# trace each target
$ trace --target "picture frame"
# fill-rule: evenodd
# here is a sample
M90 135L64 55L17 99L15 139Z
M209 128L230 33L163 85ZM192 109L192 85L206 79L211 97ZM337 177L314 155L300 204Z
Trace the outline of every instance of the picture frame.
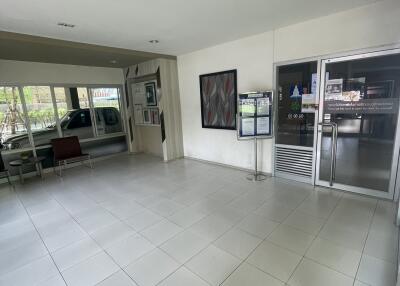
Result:
M146 105L149 106L157 106L157 97L156 86L155 82L150 82L145 84L145 89Z
M150 124L152 123L151 119L150 110L148 109L143 109L143 124Z
M159 111L158 108L154 108L153 110L152 108L150 115L151 113L151 116L152 124L157 125L161 124L160 123Z
M199 75L200 86L201 118L202 128L223 129L236 130L237 96L237 70L233 69L214 73Z

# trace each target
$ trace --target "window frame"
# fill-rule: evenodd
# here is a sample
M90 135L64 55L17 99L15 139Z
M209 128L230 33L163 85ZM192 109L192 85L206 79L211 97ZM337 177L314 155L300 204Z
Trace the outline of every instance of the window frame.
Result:
M36 83L12 83L6 82L4 83L0 82L0 87L16 87L18 90L23 112L23 118L25 121L27 133L29 139L30 147L26 147L17 149L5 150L1 150L4 155L20 153L28 151L32 152L34 157L37 157L36 150L46 149L51 147L50 143L47 145L35 146L29 119L25 96L23 89L27 86L48 86L50 89L55 120L59 138L63 137L58 110L55 94L55 88L69 88L73 87L80 88L86 88L88 96L90 114L92 122L93 136L92 138L80 139L80 143L94 141L101 139L120 137L124 136L127 141L127 135L126 130L125 109L126 105L124 103L125 98L123 97L124 88L122 84L78 84ZM99 135L97 131L96 121L94 117L94 107L91 94L91 90L96 88L116 88L118 93L118 102L121 121L121 132Z

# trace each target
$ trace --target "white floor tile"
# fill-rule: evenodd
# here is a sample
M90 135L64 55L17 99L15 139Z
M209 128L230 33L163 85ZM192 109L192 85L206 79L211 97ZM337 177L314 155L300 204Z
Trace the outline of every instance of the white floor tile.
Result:
M94 256L84 261L73 266L62 272L63 277L69 286L88 286L95 285L114 273L118 271L119 268L106 253L100 252Z
M92 256L93 256L101 251L101 249L92 238L86 238L58 250L53 253L52 252L52 256L59 269L62 271L74 265L83 261Z
M101 207L94 207L96 208L91 208L79 213L74 215L81 227L90 233L95 231L103 227L111 225L119 221L116 217L115 217L108 211Z
M232 223L220 217L214 215L210 215L201 220L193 225L189 228L191 230L197 234L210 241L211 241L215 240L232 227Z
M194 274L186 268L182 267L179 269L170 276L161 282L158 286L210 286L206 282Z
M361 253L351 249L344 248L340 246L323 239L317 238L307 252L306 257L307 257L319 263L329 267L339 272L343 273L352 277L355 277L361 257Z
M238 229L239 228L251 234L263 239L267 237L279 224L279 223L269 220L261 216L259 216L254 214L250 214L244 218L238 225Z
M185 230L187 231L182 232L176 236L166 242L160 246L165 252L175 259L181 263L184 263L197 254L202 250L208 246L209 242L196 234L189 230Z
M222 285L225 286L241 286L245 285L258 286L284 286L284 283L265 273L247 263L243 263L239 268L234 271Z
M384 260L391 263L396 263L397 261L398 245L398 241L397 236L394 236L383 233L370 232L367 239L364 251L364 253L370 256Z
M294 209L290 207L285 205L267 201L266 203L259 208L254 212L256 214L277 222L282 222L290 215L293 210Z
M168 221L169 220L164 220L142 231L141 234L151 242L157 246L163 243L176 235L182 231L184 229L180 227L173 223Z
M352 286L354 279L337 272L319 264L304 258L289 281L287 285L294 286L322 286L320 285L329 286Z
M126 274L121 270L120 271L115 273L96 285L97 286L137 286L137 284Z
M153 212L146 209L138 213L133 216L128 218L125 222L132 227L137 231L141 231L146 228L151 226L164 219L163 218L163 217Z
M106 251L114 260L120 267L124 267L155 248L156 247L138 233L133 235L123 239L119 240L113 244L111 244L107 249L106 247Z
M367 255L363 255L361 261L357 275L357 280L372 286L388 286L395 285L396 277L396 265Z
M104 248L105 248L119 240L123 239L136 233L131 227L126 224L121 222L117 222L117 223L101 228L90 235L96 240L97 244L98 243Z
M286 282L290 277L294 271L301 260L301 256L290 251L273 244L269 242L265 241L259 246L256 249L250 256L247 260L247 262L257 267L267 273L282 281Z
M123 199L119 199L117 200L109 201L99 204L108 210L117 217L122 220L124 220L135 215L136 214L144 210L144 207L137 203L133 201L128 201Z
M213 244L222 249L239 258L244 259L262 242L262 239L254 236L239 229L235 228L222 235L218 240Z
M167 217L172 215L180 210L182 210L185 206L174 201L165 199L165 200L162 201L150 207L151 210L162 216Z
M68 170L62 179L49 173L44 180L32 178L23 185L16 184L14 192L0 187L0 285L59 286L65 284L44 247L40 247L42 237L56 264L65 274L75 268L76 283L120 286L139 285L209 285L210 281L225 281L225 285L281 285L293 275L290 283L296 285L347 285L347 278L357 275L356 286L393 285L397 250L398 229L393 223L397 205L392 202L310 186L276 178L256 183L247 181L245 172L189 160L178 160L162 165L158 158L143 154L133 156L123 156L105 161L93 170L79 167ZM128 277L116 264L128 267L134 265L142 284ZM180 265L196 259L199 266L196 273ZM247 263L230 268L236 259L240 261L250 255ZM355 272L363 249L364 255L357 274ZM308 250L302 264L298 265L306 249ZM319 236L309 245L310 239L315 235ZM155 250L150 239L160 247ZM262 239L268 239L257 245Z
M141 286L152 286L156 285L161 281L167 277L179 268L179 264L165 253L158 249L156 249L151 252L145 255L138 260L133 263L129 265L125 268L126 272Z
M40 240L35 240L31 242L17 248L12 249L8 251L3 252L0 256L0 276L15 270L20 267L33 261L44 256L48 255L48 252L46 248Z
M304 232L298 230L289 226L281 225L271 233L267 238L270 241L278 245L288 249L299 254L300 255L304 255L306 251L310 246L315 237Z
M58 275L52 277L43 282L40 282L39 285L42 286L66 286L65 282L61 275L62 274L58 274Z
M0 276L0 285L9 286L30 286L39 284L59 274L59 273L50 256L46 256L36 260L18 269L3 276Z
M363 249L367 237L367 233L357 231L342 227L340 224L326 224L321 231L318 236L324 239L331 241L344 247L352 249L361 252Z
M240 260L236 258L228 253L214 246L210 246L204 250L194 257L188 262L186 263L186 267L193 272L212 285L218 285L224 281L235 269L240 263Z
M65 230L48 236L43 236L44 243L45 243L50 252L53 252L64 247L88 237L87 233L77 226L72 227Z
M207 216L206 215L206 214L191 207L182 210L167 218L169 220L180 226L184 228L186 228L192 225Z
M312 235L317 235L321 229L325 222L325 220L318 218L312 216L301 212L299 211L294 211L283 223L283 224L296 228L304 232L308 233Z

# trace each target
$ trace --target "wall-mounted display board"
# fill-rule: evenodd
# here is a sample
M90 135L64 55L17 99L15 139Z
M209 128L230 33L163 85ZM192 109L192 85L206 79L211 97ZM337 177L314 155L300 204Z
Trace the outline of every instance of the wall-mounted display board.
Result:
M156 80L152 80L148 81L140 82L132 84L133 101L134 105L134 111L135 125L160 125L160 120L158 104L159 101L157 91L157 87Z
M255 92L243 93L238 95L238 127L237 129L238 139L241 140L257 138L261 139L266 138L271 138L273 135L273 97L273 91L266 91L264 92Z

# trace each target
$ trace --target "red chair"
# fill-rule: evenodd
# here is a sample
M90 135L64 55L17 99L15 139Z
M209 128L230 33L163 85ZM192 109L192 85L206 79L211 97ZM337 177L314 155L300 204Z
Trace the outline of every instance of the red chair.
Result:
M82 153L81 146L79 140L77 136L72 136L70 137L56 138L51 140L51 144L53 149L54 157L54 171L56 171L56 167L59 167L59 176L63 175L62 174L62 169L64 165L65 168L67 164L81 162L82 164L87 161L89 162L90 168L93 168L91 157L89 154Z

